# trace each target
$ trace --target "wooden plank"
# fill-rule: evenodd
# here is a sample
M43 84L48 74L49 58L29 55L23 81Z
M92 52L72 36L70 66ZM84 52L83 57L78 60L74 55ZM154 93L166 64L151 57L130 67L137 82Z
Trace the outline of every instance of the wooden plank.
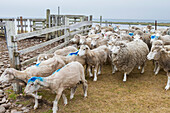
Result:
M36 28L41 29L46 28L43 26L32 26L32 28L38 29Z
M58 27L60 26L55 26L53 27L40 30L27 33L24 33L16 35L14 40L17 41L29 38L36 36L38 36L49 33L56 31L65 29L66 27L66 29L69 28L64 26Z
M16 51L20 53L20 55L30 52L34 51L38 49L46 46L60 40L65 38L66 37L70 35L68 34L64 34L66 35L63 35L59 37L53 39L43 43L30 47L19 51Z
M75 36L73 35L77 34L88 31L89 29L90 31L90 28L86 28L86 29L79 30L79 31L72 32L71 31L70 36Z
M32 21L39 22L43 22L47 20L45 19L32 19Z
M28 25L22 25L22 27L28 27ZM21 27L21 25L17 25L17 27Z
M90 21L83 21L85 22L76 23L69 26L70 31L71 31L78 28L85 26L92 25L92 22Z
M45 53L49 54L53 53L58 49L62 48L63 47L69 43L69 41L67 42L65 42L53 48L48 51L44 52ZM36 56L32 58L24 61L24 62L21 63L21 66L25 66L29 64L34 62L34 60L35 62L38 56Z

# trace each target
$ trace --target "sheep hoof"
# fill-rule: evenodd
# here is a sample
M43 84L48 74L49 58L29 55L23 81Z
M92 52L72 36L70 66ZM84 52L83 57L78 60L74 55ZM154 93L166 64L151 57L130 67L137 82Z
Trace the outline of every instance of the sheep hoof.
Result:
M38 96L38 99L42 99L42 96Z
M35 110L39 107L37 105L34 105L34 110Z
M93 74L90 74L90 77L93 77Z
M74 97L75 96L70 96L70 100L72 100Z
M166 92L169 88L169 87L168 84L165 88Z
M94 78L93 81L97 81L97 78Z
M115 74L115 71L113 71L112 74Z
M126 82L126 79L123 79L123 82Z

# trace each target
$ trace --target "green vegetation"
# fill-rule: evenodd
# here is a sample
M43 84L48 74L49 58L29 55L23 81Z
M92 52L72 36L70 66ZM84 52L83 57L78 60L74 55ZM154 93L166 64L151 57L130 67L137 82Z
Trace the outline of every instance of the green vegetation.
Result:
M16 100L16 99L18 95L19 94L15 94L15 93L12 89L8 89L4 92L8 94L8 99Z
M155 24L156 23L152 23L138 22L107 22L108 24L122 24L135 25L140 25L138 24L143 25L150 25L154 26ZM156 25L161 26L165 26L170 27L170 23L159 23ZM95 23L101 23L99 21L92 21ZM106 22L102 22L102 23L106 23Z

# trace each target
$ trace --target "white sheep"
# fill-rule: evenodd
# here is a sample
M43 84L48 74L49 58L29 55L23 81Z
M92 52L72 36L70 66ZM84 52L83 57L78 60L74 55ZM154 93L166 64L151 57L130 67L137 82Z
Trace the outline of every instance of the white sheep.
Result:
M159 62L159 64L164 70L167 74L168 78L167 84L165 88L165 90L168 90L170 87L170 51L167 50L163 47L156 47L153 49L154 50L150 52L147 57L149 59L147 60L152 60L153 59ZM169 46L170 48L170 45Z
M123 42L116 43L114 47L112 49L112 61L116 67L119 71L123 71L124 72L124 76L123 81L125 82L127 78L127 74L131 74L129 73L137 66L142 66L142 70L141 73L144 73L144 69L146 58L146 57L149 52L148 46L142 41L134 41L127 43L127 44Z
M88 65L90 67L90 66L95 68L94 71L94 77L93 81L97 81L97 70L99 75L100 73L101 75L101 68L103 64L104 63L106 62L109 54L109 49L105 46L99 46L98 48L91 50L90 49L87 45L82 45L80 48L79 53L78 51L78 56L83 57ZM89 74L91 78L93 75L91 72L91 69L89 68ZM99 72L98 70L99 67Z
M64 61L60 58L55 57L51 58L38 64L32 66L25 69L26 70L20 71L13 68L7 68L3 73L0 78L0 82L9 82L15 79L18 79L24 81L26 83L28 80L29 79L34 76L48 76L54 72L55 70L59 69L65 65Z
M53 103L53 113L56 113L58 109L58 103L61 96L62 94L64 101L65 106L67 103L67 99L63 91L68 88L71 88L71 93L70 98L71 100L74 96L77 86L78 83L82 82L83 85L84 97L87 97L87 91L88 87L87 82L85 79L84 71L84 67L78 62L72 62L66 65L57 72L56 72L52 75L48 77L33 77L30 79L29 80L26 87L24 91L25 93L33 96L34 98L35 96L35 104L34 108L35 110L38 106L38 99L42 98L37 95L33 94L33 93L38 91L41 85L42 86L48 88L54 92L56 93L56 97Z
M72 52L76 52L77 50L77 48L72 46L68 46L66 47L65 47L61 49L59 49L54 52L54 56L57 55L61 55L66 56L70 53Z

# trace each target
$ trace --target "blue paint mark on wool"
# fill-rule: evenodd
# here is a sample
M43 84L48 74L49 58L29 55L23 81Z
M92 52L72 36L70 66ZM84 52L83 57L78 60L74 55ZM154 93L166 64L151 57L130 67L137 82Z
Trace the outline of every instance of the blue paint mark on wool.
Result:
M41 77L33 77L29 79L28 82L28 83L32 82L36 82L34 81L37 80L37 79L41 81L43 81L43 78Z
M157 36L153 35L152 34L151 39L155 39L156 37Z
M39 67L39 66L41 62L34 65L37 67Z
M79 51L79 50L76 52L70 53L66 56L72 56L73 55L77 56L77 55Z
M133 33L129 33L130 36L133 36L135 34Z

